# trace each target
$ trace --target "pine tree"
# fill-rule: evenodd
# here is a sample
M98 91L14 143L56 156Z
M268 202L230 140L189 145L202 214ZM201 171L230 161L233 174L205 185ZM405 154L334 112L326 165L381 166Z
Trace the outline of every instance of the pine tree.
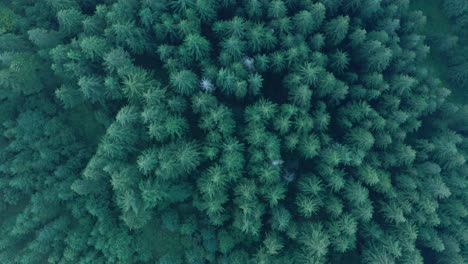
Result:
M298 239L301 245L301 256L304 260L304 263L308 263L313 262L319 263L323 262L323 259L328 252L328 248L330 244L329 236L324 230L323 226L318 223L306 223L301 229L300 236Z
M307 159L311 159L315 157L317 155L320 148L320 142L318 138L314 135L310 135L304 137L299 147L300 147L301 154Z
M360 205L366 203L368 200L368 193L369 195L368 189L364 187L359 183L355 181L350 181L347 185L345 192L345 198L349 201L353 203L353 205Z
M72 108L76 106L82 102L83 100L83 94L76 88L64 85L63 84L60 88L55 91L55 96L61 101L65 108Z
M319 195L322 190L323 186L320 179L317 177L313 175L303 175L298 183L299 190L304 194L309 195L316 197L317 197L321 196Z
M76 34L80 31L84 17L82 13L76 9L62 9L64 10L60 10L57 14L57 19L60 26L60 31L68 35L72 34Z
M184 40L183 44L181 47L182 52L182 56L189 56L198 61L199 61L205 58L208 54L210 50L210 45L208 41L203 37L197 34L189 34Z
M217 15L216 12L216 6L214 1L212 0L197 0L195 6L195 8L202 21L209 22L210 22L215 19Z
M302 34L307 35L319 28L323 21L325 17L325 7L322 3L318 3L311 6L310 11L304 10L297 13L293 18L294 22L294 26L297 32Z
M165 201L172 195L174 195L169 192L171 191L168 185L160 181L156 180L144 180L139 185L139 189L141 192L142 199L145 208L153 208Z
M287 10L286 6L284 2L280 0L274 0L269 4L268 11L268 16L274 19L278 19L283 17L286 15L287 11Z
M157 164L157 155L158 153L156 149L152 148L153 149L148 149L144 150L138 158L137 161L138 168L142 173L147 174L148 174L156 168Z
M92 75L93 76L84 76L79 79L78 84L82 93L84 97L94 103L97 102L103 102L103 96L104 92L103 87L103 81L100 77Z
M195 5L195 1L193 0L173 0L169 2L169 6L174 10L181 15L185 14Z
M350 131L346 136L346 141L350 146L355 148L359 150L368 151L374 144L375 140L372 134L366 130L361 128L354 128L350 130Z
M177 93L184 95L189 95L193 93L194 93L198 86L198 83L196 74L189 70L183 70L176 73L171 74L170 79L170 83L171 85Z
M52 48L58 45L60 41L60 37L58 33L58 32L53 31L49 31L45 29L41 28L36 28L28 31L28 36L30 41L34 43L35 45L41 49L45 49Z
M392 50L384 46L380 41L376 40L372 40L366 42L360 50L362 54L361 56L368 64L368 68L370 71L381 72L386 69L389 65L393 57L393 53Z
M193 171L201 162L198 147L194 142L186 142L182 143L182 142L177 145L177 147L174 153L174 157L178 163L178 164L185 173L189 173Z
M322 72L322 68L316 67L312 64L311 63L307 63L299 69L299 72L302 78L302 81L306 84L310 86L316 86L318 83L319 77Z
M314 115L314 126L318 129L322 131L328 130L327 129L330 123L331 118L329 113L325 112L316 112Z
M325 26L325 31L326 37L330 40L332 45L336 45L342 42L342 41L346 36L348 32L349 28L350 18L347 16L339 16L329 21Z
M239 60L243 57L245 53L246 43L240 39L236 37L229 37L231 38L227 38L220 43L223 53L220 57L221 57L222 62L224 65L228 65L233 62Z
M320 33L317 33L313 35L308 42L310 48L314 51L320 51L324 45L325 43L325 39L324 35Z
M331 68L333 71L334 69L336 73L341 73L348 68L350 61L350 59L348 53L344 52L339 50L331 56L331 64L330 62Z
M223 230L219 232L217 238L219 244L219 248L221 253L226 254L232 250L238 242L236 238L231 235L227 230Z
M393 80L392 79L391 87L394 92L399 96L409 94L409 93L414 86L418 85L418 84L417 80L410 76L406 75L398 75L400 76L395 76Z
M445 12L451 17L458 17L462 15L464 13L468 11L468 5L465 1L455 0L448 0L443 3L443 7Z
M365 2L366 3L362 4L362 7L360 11L363 17L365 18L369 18L382 9L381 4L382 0L365 0Z
M142 99L144 94L153 87L157 87L158 83L152 78L148 72L140 68L134 68L129 71L125 73L123 80L123 91L126 97L131 100L135 100Z
M284 247L283 243L280 236L278 234L274 233L270 233L268 234L267 234L263 242L264 245L268 254L273 255L275 255L279 253Z
M125 74L126 73L124 72L134 67L133 66L132 60L130 57L129 53L124 50L125 49L120 48L116 48L106 53L103 58L104 60L104 64L106 68L109 72L117 72L121 74Z
M391 202L389 203L383 202L380 207L384 217L388 222L396 224L400 224L406 222L406 219L403 212L400 207L396 202Z
M351 47L356 48L363 43L366 39L367 31L364 29L358 28L349 34L348 39L349 37Z
M285 231L289 225L292 216L291 215L289 211L285 208L281 206L277 206L272 209L272 216L270 222L270 223L273 229L280 231Z
M313 215L317 214L320 208L320 201L316 198L312 198L312 197L301 194L299 194L296 198L295 203L301 216L308 218L312 217Z
M370 166L368 165L362 165L358 170L358 174L361 181L370 186L373 186L379 183L380 179L379 178L378 171Z
M146 37L142 28L136 26L134 22L127 22L123 23L117 23L113 24L110 28L106 29L106 36L115 40L117 44L121 45L131 50L133 53L140 54L144 52L148 45Z
M344 206L342 201L338 197L329 195L332 197L327 198L324 203L324 208L331 216L336 218L342 214L344 210Z
M291 87L289 90L289 99L295 104L301 107L305 107L306 108L310 107L310 103L312 96L312 90L306 85L301 85L299 86Z
M269 204L270 207L274 207L278 205L280 201L284 200L286 197L286 191L287 191L284 185L282 184L277 183L273 184L269 185L271 186L266 186L264 195ZM278 182L279 177L276 177L276 181Z
M98 37L94 36L90 36L90 37L81 38L80 42L80 46L83 51L83 52L88 58L92 60L96 60L98 58L102 58L106 52L108 47L106 42L105 39Z
M240 38L244 36L246 30L246 26L247 26L245 21L242 17L236 16L231 19L232 20L225 21L221 21L215 22L213 28L214 32L220 35L231 37Z

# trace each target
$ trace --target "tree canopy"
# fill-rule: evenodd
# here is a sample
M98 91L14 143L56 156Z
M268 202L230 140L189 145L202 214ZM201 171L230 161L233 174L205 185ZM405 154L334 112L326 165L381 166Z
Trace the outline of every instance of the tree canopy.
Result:
M467 264L468 195L468 111L467 102L455 97L468 79L464 27L468 22L468 5L460 0L444 1L442 10L456 25L456 34L447 38L427 33L425 16L406 0L385 1L377 0L177 0L139 1L133 0L17 0L0 2L0 263L218 263L223 264L246 263L434 263ZM433 46L437 52L447 52L450 66L444 76L430 65Z

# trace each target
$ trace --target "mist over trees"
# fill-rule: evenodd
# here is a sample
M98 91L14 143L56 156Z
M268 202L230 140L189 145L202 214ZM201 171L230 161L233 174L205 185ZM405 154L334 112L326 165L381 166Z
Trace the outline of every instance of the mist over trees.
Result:
M34 0L0 1L0 263L217 263L224 264L247 263L422 263L465 264L468 260L468 177L468 106L450 100L453 83L467 87L466 45L450 55L450 87L425 66L431 48L449 51L464 45L459 40L467 21L468 3L454 0L444 2L444 12L457 22L459 36L426 39L423 30L427 18L420 11L410 8L410 0Z

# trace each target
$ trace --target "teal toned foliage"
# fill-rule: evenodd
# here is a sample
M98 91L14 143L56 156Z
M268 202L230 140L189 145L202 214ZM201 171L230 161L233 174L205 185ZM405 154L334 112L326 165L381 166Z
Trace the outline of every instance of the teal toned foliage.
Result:
M104 53L105 53L107 48L107 44L105 40L101 38L93 36L81 39L80 44L81 49L82 49L84 54L89 58L93 60L103 57Z
M464 1L438 1L378 0L98 0L11 0L0 5L0 239L0 263L218 263L222 264L379 263L466 263L468 110L463 90L467 77L466 33L468 7Z
M146 71L140 68L136 68L131 70L126 73L123 82L123 91L126 96L131 100L139 98L150 89L158 85L156 81L152 79Z
M194 34L190 34L185 38L184 43L182 47L182 52L186 51L187 52L180 55L185 56L190 56L197 60L201 60L207 56L209 51L210 51L210 45L208 41L206 39L199 35Z
M59 43L60 39L58 32L54 31L49 31L45 29L36 28L28 31L28 36L30 41L32 42L38 47L42 49L45 48L50 48L54 47Z
M103 83L101 79L99 77L95 76L84 76L79 79L78 84L80 88L80 90L85 98L94 102L98 101L102 99L103 93Z
M294 22L294 26L297 32L305 35L311 33L315 30L320 27L325 17L325 8L323 4L319 3L311 5L310 11L306 10L301 11L296 14L293 18Z
M348 32L349 28L350 18L347 16L340 16L330 21L329 21L325 27L325 32L327 39L329 39L333 45L339 44L346 36Z
M300 142L300 149L303 156L307 159L311 159L317 155L320 147L320 143L318 139L315 135L308 135L310 136L306 136L302 142Z
M182 71L175 73L170 76L170 82L175 91L183 95L187 95L193 93L197 88L198 84L197 80L197 76L192 72L188 70L182 70Z
M280 0L274 0L276 1L272 1L270 5L269 4L268 13L269 17L276 18L276 19L284 17L286 14L287 10L286 6L284 2Z
M373 145L375 141L373 135L369 132L365 130L360 128L356 128L351 130L346 137L347 143L352 147L357 148L355 149L369 150Z
M104 61L104 65L109 72L113 72L114 71L123 73L124 71L129 69L132 65L132 61L128 52L121 48L117 48L110 51L103 56Z
M59 23L60 27L60 30L67 34L76 34L80 31L80 27L82 26L83 15L79 10L75 9L62 9L64 10L60 10L57 14L57 19Z

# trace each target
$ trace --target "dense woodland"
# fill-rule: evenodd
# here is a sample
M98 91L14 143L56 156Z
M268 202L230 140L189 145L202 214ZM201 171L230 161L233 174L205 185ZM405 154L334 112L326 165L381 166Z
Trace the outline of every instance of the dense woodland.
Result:
M410 0L0 0L0 263L58 263L257 264L347 263L410 264L425 263L468 264L468 110L466 98L468 79L468 1L446 0L441 11L452 24L450 32L428 32L426 14L410 6ZM446 67L440 71L429 62L435 56L442 56Z

